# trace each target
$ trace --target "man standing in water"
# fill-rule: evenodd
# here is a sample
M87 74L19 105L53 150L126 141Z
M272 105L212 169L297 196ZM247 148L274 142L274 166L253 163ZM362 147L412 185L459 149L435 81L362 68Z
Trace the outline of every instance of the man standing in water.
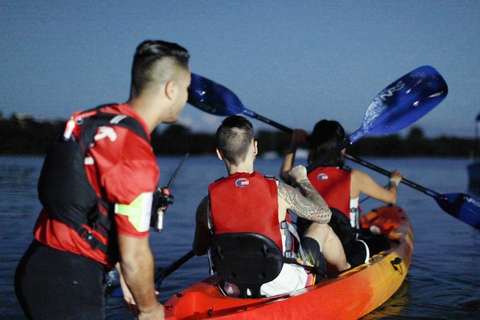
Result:
M43 208L34 227L34 240L17 267L15 283L17 297L28 319L104 319L104 272L116 265L122 276L121 282L126 302L134 309L138 319L164 319L163 306L158 302L154 287L154 258L149 245L149 229L153 194L157 187L160 172L150 144L150 134L158 124L176 121L188 98L188 89L191 79L188 65L189 55L187 50L176 44L163 41L145 41L138 46L133 60L130 99L125 103L107 105L82 113L75 113L67 124L65 131L47 155L39 183L39 193ZM107 115L109 122L95 126L90 141L86 137L89 128L86 124L98 114ZM73 160L79 149L84 151L77 161ZM135 123L136 129L122 124L129 121Z

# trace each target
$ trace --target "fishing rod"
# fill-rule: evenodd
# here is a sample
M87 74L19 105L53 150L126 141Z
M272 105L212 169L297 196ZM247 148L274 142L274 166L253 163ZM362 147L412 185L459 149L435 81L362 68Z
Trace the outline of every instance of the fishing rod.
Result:
M184 157L180 163L167 184L167 186L163 188L158 188L155 192L153 196L152 213L150 225L156 232L161 232L163 229L163 222L165 213L168 207L168 205L173 204L174 198L170 191L170 189L180 169L185 161L188 157L190 153L186 153Z

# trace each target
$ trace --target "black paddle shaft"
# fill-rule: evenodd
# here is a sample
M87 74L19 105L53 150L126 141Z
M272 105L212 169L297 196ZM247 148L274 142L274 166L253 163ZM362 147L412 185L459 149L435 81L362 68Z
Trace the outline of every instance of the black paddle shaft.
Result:
M373 164L366 161L355 156L347 154L344 154L346 158L362 165L380 173L387 176L390 176L390 172ZM402 178L401 182L430 196L437 198L443 198L445 197L436 192L421 186L409 180Z
M158 288L161 284L164 278L171 274L194 256L193 249L186 254L177 260L167 267L160 269L157 273L156 271L155 280L155 287Z
M460 193L455 193L441 194L432 190L428 189L403 178L401 182L434 198L437 203L445 212L479 230L480 230L480 200L466 194ZM375 165L351 155L345 155L346 158L358 163L369 168L385 175L390 175L389 172Z

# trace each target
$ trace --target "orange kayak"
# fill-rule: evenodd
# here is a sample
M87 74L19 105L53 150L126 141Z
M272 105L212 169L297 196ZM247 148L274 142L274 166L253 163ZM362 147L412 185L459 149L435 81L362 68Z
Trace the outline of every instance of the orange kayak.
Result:
M405 278L410 265L413 248L413 233L409 219L400 206L384 206L367 213L361 217L362 227L367 228L374 225L389 239L390 248L372 256L369 262L341 273L337 278L324 278L319 283L291 293L267 298L253 299L244 299L225 296L218 287L221 280L215 275L195 284L176 294L165 303L165 315L166 319L271 319L357 319L369 313L381 305L393 295L401 285Z

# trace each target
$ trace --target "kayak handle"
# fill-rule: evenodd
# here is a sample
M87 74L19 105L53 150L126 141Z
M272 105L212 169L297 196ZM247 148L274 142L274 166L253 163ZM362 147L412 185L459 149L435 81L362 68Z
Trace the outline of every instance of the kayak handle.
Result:
M401 265L402 261L403 260L399 257L397 257L391 261L392 266L394 270L399 272L400 275L403 275L403 269Z

